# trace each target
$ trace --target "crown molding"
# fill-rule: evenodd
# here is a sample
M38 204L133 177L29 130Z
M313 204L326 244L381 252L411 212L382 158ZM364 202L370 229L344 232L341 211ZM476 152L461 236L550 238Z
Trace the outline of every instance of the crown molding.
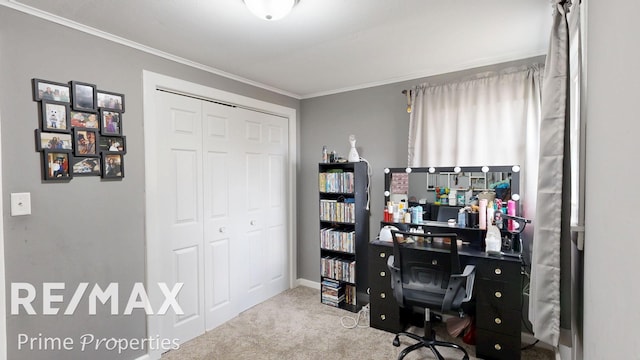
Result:
M546 55L547 49L538 49L538 50L527 52L516 52L495 57L478 59L472 61L434 68L419 73L415 73L403 76L390 78L374 82L366 83L359 85L331 90L312 93L302 95L300 99L307 99L358 90L379 86L414 80L418 80L422 78L481 67L493 65L505 62L514 61L540 56Z
M220 76L246 84L276 93L297 99L301 99L301 95L293 93L277 88L233 74L208 66L141 44L95 28L87 26L71 20L21 3L16 0L0 0L0 5L67 27L110 41L153 55Z

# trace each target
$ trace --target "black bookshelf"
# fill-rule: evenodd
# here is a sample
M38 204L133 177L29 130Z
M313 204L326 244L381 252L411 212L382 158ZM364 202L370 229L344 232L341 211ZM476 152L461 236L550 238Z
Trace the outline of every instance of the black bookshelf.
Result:
M368 184L367 165L364 161L354 163L320 163L318 172L320 240L321 264L321 302L353 312L359 311L369 300L368 294L367 257L369 238L369 211L367 207L368 196L367 191Z

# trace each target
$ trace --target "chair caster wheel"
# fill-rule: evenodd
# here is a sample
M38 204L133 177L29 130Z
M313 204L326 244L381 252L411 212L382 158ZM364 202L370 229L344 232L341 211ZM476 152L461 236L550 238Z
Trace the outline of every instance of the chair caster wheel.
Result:
M393 345L396 347L399 347L400 345L400 341L398 336L396 336L393 341Z

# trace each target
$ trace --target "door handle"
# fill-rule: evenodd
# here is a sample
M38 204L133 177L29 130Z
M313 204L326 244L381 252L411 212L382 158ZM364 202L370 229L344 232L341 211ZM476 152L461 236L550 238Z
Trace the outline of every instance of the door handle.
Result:
M226 233L227 230L226 227L223 226L219 228L219 232L222 233Z
M255 226L257 222L256 221L256 220L251 220L250 223L250 225L254 226L254 224Z

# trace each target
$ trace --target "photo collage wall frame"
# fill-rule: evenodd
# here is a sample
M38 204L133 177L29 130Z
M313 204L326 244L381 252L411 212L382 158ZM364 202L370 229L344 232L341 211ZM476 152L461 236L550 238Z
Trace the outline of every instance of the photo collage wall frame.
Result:
M124 156L126 152L126 138L123 134L122 128L125 99L124 94L100 90L93 84L77 81L62 83L34 78L32 82L33 88L33 100L39 103L39 127L35 131L36 152L42 152L42 172L44 181L68 181L77 176L99 176L105 179L122 179L124 175Z

